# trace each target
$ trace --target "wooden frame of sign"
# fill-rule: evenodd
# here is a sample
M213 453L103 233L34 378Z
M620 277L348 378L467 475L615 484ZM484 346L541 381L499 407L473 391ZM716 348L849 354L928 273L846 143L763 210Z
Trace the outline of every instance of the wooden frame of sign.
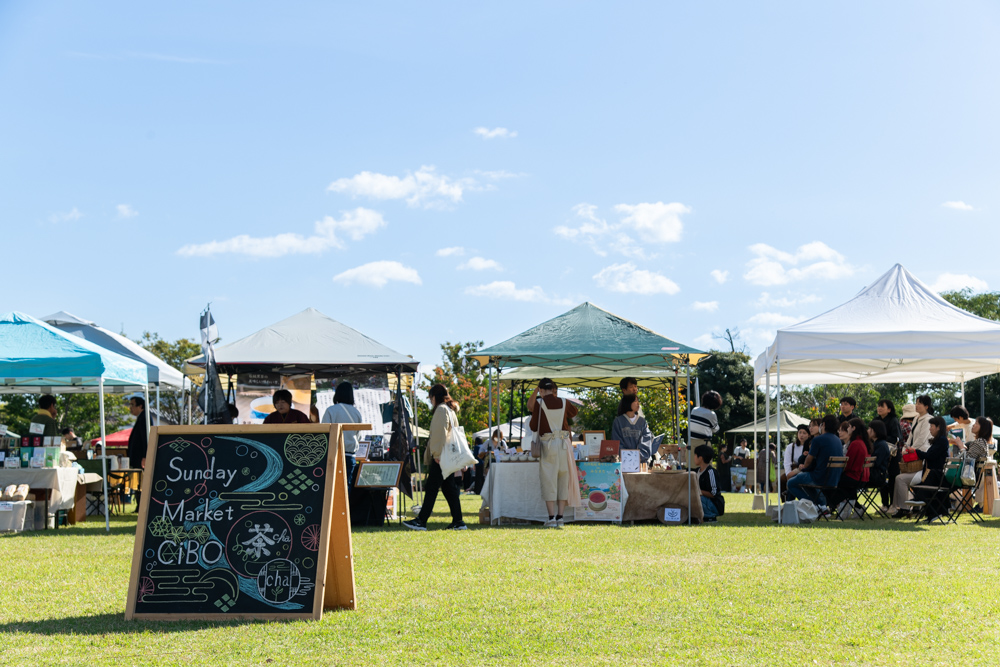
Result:
M357 609L342 432L368 430L369 424L289 424L279 425L154 426L150 431L125 615L125 620L217 620L252 619L271 620L320 619L324 609Z
M358 463L355 481L355 488L387 488L398 487L400 477L403 465L403 462L397 461L365 461ZM391 484L378 483L380 484L370 484L363 480L363 470L369 467L379 469L379 468L388 469L395 466L395 477Z

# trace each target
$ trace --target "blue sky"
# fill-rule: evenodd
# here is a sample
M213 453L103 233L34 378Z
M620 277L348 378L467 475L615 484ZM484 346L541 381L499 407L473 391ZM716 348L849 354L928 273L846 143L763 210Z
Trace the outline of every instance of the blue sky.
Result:
M167 338L197 337L198 313L210 302L225 343L312 306L401 352L434 364L443 340L497 343L586 300L692 346L720 345L712 335L737 326L754 355L765 347L776 328L821 313L849 298L897 262L937 288L1000 289L994 252L1000 196L1000 7L991 3L489 3L168 3L7 2L0 4L0 215L9 269L3 308L40 316L63 309L134 337L149 329Z

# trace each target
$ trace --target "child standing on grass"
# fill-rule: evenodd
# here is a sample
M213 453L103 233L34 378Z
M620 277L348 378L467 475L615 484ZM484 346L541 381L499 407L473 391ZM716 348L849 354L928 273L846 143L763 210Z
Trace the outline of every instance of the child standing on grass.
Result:
M703 444L694 449L694 462L698 468L700 496L705 522L715 522L720 514L721 494L717 481L716 470L710 466L714 456L714 451L711 446Z

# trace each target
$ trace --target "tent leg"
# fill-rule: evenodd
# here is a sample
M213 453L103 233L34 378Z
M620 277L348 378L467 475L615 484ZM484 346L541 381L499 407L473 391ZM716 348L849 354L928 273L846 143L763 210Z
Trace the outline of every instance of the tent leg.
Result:
M780 481L782 455L781 448L781 426L783 422L781 407L780 357L776 357L776 364L777 418L777 429L776 433L777 451L776 489L777 491L778 522L781 526L781 511L782 507L781 492L781 479Z
M160 400L160 388L158 383L156 386L156 405L157 417L156 424L157 426L161 425L160 417L161 413Z
M692 491L691 487L692 483L691 478L691 462L692 458L691 445L690 416L691 412L690 389L690 361L688 356L686 367L686 403L688 423L687 434L687 453L686 457L687 463L688 480L689 526L692 524ZM701 502L700 493L698 502Z
M770 461L769 457L770 447L770 384L770 369L767 369L765 398L765 434L764 451L765 455L764 478L763 484L764 488L765 504L765 512L769 506L769 495L770 491L769 484Z
M102 449L102 463L103 493L105 509L106 532L110 532L109 510L110 500L108 496L108 486L107 482L108 470L108 460L105 417L104 388L103 378L99 379L100 399L100 406L99 410L100 418L100 426Z

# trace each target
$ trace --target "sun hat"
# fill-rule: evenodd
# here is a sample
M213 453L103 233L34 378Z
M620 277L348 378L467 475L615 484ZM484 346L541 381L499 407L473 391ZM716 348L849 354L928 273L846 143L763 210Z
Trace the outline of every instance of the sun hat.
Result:
M901 418L908 418L912 419L918 417L914 404L907 404L903 406Z

